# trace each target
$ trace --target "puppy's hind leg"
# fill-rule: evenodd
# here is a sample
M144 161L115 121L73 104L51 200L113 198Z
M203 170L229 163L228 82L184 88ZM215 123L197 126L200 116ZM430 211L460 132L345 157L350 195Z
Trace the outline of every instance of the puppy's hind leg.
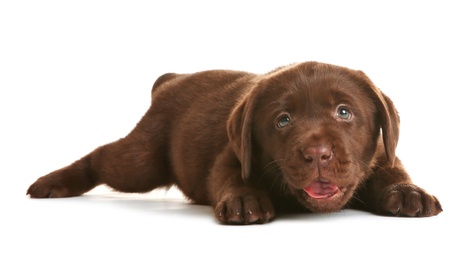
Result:
M93 158L93 166L96 170L100 181L118 191L127 192L147 192L159 187L168 186L173 184L172 178L165 159L165 147L156 145L150 138L141 136L137 138L133 134L107 147L98 148Z
M100 147L84 157L68 166L53 172L40 178L30 186L27 192L32 198L44 198L67 197L78 196L101 184L105 184L119 191L128 192L146 192L162 186L170 186L172 183L170 174L167 170L164 142L160 142L156 134L158 132L156 120L148 113L128 136L117 141Z
M90 190L99 184L100 184L99 180L90 166L91 158L90 154L64 168L51 172L51 173L40 178L30 186L27 192L32 198L54 198L78 196Z

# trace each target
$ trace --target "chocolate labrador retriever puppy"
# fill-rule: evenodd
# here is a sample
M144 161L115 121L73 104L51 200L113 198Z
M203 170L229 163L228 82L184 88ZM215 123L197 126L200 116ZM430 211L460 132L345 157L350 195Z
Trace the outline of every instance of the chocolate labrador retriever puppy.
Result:
M274 218L276 211L287 212L333 212L347 207L365 210L382 215L421 217L437 215L443 210L438 200L413 183L395 153L396 146L399 136L399 117L392 101L376 87L363 72L324 63L306 62L283 67L262 75L236 71L216 70L190 74L165 74L158 78L152 89L152 105L134 129L124 138L98 148L74 163L40 178L30 186L27 192L32 198L52 198L78 196L101 184L105 184L121 192L147 192L156 188L176 185L193 203L213 205L216 219L225 224L242 224L265 223Z

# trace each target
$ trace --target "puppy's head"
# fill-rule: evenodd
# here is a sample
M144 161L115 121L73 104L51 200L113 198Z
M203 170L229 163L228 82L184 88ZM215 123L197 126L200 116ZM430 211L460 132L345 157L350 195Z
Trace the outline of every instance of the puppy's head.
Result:
M285 190L293 195L307 208L316 212L326 212L340 210L353 195L356 189L368 175L378 146L383 146L386 157L393 165L395 158L395 150L399 133L399 119L393 104L362 72L327 64L308 62L281 68L259 78L252 89L247 93L233 112L228 122L228 131L231 144L241 163L243 180L255 176L282 182Z

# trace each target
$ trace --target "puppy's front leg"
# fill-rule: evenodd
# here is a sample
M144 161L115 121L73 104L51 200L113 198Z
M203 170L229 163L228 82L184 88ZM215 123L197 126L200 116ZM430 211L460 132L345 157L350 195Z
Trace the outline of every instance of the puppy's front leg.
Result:
M389 215L409 217L422 217L433 216L442 212L442 208L438 199L413 183L412 182L403 166L397 157L394 164L391 167L385 158L381 157L377 163L373 170L373 174L364 186L365 190L360 192L360 197L366 204L368 210L381 215Z
M224 152L217 157L216 161L208 180L208 186L212 205L214 208L215 217L223 224L252 224L269 222L275 215L274 207L269 197L264 191L259 189L244 181L241 176L241 166L239 161L234 153L229 147Z

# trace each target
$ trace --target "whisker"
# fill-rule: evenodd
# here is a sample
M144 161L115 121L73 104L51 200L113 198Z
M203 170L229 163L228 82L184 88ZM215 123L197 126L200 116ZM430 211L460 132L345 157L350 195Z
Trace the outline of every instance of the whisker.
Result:
M280 178L283 178L282 172L283 168L279 163L284 161L284 159L277 159L279 160L274 160L270 162L263 167L263 172L259 181L261 181L266 178L264 177L267 175L271 173L275 176L273 177L272 177L272 182L269 187L271 188L269 189L274 189L277 182L279 182L281 186L280 190L284 191L286 189L284 181L280 181ZM271 179L271 178L267 178L267 179Z

